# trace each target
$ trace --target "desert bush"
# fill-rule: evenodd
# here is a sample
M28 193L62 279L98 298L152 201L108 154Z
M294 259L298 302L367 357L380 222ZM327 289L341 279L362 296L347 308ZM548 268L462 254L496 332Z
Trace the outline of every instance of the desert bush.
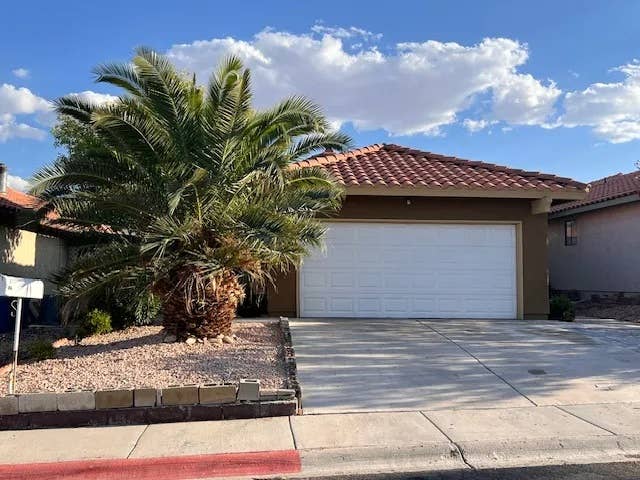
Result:
M93 309L82 319L77 332L77 336L81 338L97 334L103 334L112 332L111 317L109 313L98 309Z
M48 359L55 358L56 354L56 350L50 341L43 339L36 339L27 344L26 347L27 358L33 360L40 361Z
M94 308L108 312L111 316L112 328L116 330L124 329L134 325L136 326L149 325L158 317L161 307L161 303L159 298L152 294L145 294L135 295L125 292L115 290L100 301L94 304Z
M550 303L550 319L556 320L569 321L573 321L575 318L575 308L573 304L569 298L565 295L556 295L551 298Z

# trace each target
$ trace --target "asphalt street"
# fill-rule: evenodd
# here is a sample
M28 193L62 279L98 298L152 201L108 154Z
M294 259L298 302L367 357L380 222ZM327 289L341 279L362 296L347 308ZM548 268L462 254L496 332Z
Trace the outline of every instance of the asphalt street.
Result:
M303 480L636 480L640 479L640 462L619 462L579 465L567 465L498 469L476 470L461 470L442 472L382 474L374 475L369 474L363 475L332 476L326 477L308 477Z

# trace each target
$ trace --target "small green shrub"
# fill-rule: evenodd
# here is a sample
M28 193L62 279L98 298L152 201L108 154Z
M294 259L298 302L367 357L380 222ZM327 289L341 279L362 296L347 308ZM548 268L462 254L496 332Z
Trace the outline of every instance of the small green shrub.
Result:
M569 321L573 321L575 318L575 308L573 304L569 298L565 295L556 295L551 298L550 303L550 319L556 320Z
M151 324L157 317L160 311L162 305L159 297L150 293L132 294L130 292L114 290L91 303L89 309L98 309L107 312L111 315L111 325L114 330L119 330L127 328L133 325L139 326Z
M93 309L82 319L77 332L78 337L83 338L92 335L110 333L112 330L111 317L109 313L98 309Z
M27 344L26 349L28 358L33 360L40 361L55 358L56 354L56 350L50 341L42 339L36 339Z

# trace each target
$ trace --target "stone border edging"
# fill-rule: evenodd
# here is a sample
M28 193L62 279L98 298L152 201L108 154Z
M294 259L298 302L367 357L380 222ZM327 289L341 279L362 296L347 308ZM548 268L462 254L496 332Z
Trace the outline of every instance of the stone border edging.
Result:
M262 390L258 380L246 379L237 383L170 386L162 389L146 388L94 391L73 391L54 393L30 393L0 397L0 429L8 429L111 425L121 425L145 423L157 423L198 420L217 420L235 418L255 418L272 416L295 415L298 409L295 389Z
M297 375L297 366L295 352L293 347L291 331L288 317L280 317L279 324L285 339L284 351L285 361L285 365L287 376L287 387L294 390L298 403L299 414L301 414L303 409L302 400L302 392Z
M0 430L13 430L74 427L93 426L107 426L202 421L258 418L295 415L297 410L297 400L290 400L209 405L184 405L151 407L138 407L95 410L59 411L24 413L0 416Z

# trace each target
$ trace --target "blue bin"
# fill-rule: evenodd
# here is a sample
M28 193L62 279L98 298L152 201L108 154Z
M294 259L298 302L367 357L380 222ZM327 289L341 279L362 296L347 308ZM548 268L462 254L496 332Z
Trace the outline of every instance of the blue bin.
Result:
M14 327L14 319L10 315L10 304L12 299L7 297L0 297L0 333L4 333L12 331Z

